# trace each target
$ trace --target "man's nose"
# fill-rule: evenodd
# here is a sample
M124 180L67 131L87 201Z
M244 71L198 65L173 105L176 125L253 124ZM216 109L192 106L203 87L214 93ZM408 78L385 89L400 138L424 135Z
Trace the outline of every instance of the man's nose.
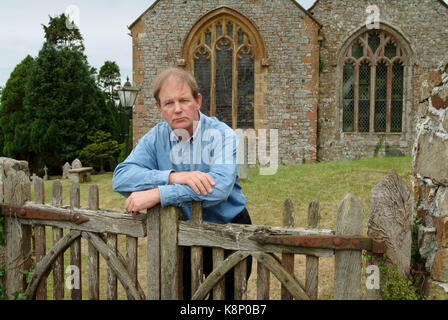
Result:
M179 101L176 101L174 105L174 112L176 112L177 113L182 111L181 104Z

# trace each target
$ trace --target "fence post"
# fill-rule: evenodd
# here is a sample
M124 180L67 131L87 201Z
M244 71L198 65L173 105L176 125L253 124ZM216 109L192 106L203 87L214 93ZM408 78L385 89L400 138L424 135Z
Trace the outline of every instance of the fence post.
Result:
M160 254L161 276L161 300L178 300L182 294L181 288L182 284L179 277L182 277L182 271L180 266L182 265L182 251L178 244L177 238L178 236L178 221L181 216L180 208L172 206L161 209L160 220Z
M71 243L70 250L70 262L71 266L77 266L79 273L79 280L74 282L80 287L74 285L71 290L71 296L72 300L82 300L82 283L81 279L82 271L81 266L82 268L81 259L81 239L80 237ZM80 208L80 187L79 183L74 182L71 186L70 191L70 206L73 210L73 208Z
M161 271L160 267L160 213L161 209L160 205L155 207L147 210L147 280L147 298L150 300L160 300L160 275Z
M37 225L37 223L34 227L34 233L35 255L36 263L40 262L44 258L46 254L46 229L45 225ZM36 177L33 182L34 186L34 202L38 204L45 204L45 185L43 179L39 177ZM36 294L36 300L46 300L47 298L46 277L44 276L40 282L37 289Z
M294 221L295 219L294 206L293 202L290 198L286 198L284 202L283 211L283 227L289 227L293 228L295 223ZM282 264L286 271L292 275L294 275L294 254L288 253L282 253ZM281 288L281 300L293 300L292 296L284 285L282 283Z
M334 300L359 300L361 297L360 293L361 287L362 253L360 250L336 250L335 259ZM336 235L347 236L362 236L362 227L364 215L364 211L360 199L349 192L341 201L338 207L336 227Z
M91 242L88 242L88 261L89 295L89 300L100 300L100 288L99 283L100 279L99 270L100 263L99 262L99 253L98 251ZM98 185L94 184L89 187L88 204L90 210L99 210L99 190Z
M16 217L5 217L5 242L6 247L5 254L5 282L6 292L9 299L13 299L13 293L24 293L26 289L26 284L24 276L20 270L30 270L31 266L31 227L20 224ZM29 177L28 163L25 161L19 161L7 158L0 158L0 202L4 201L5 204L21 206L27 201L31 200L31 185Z
M53 268L53 291L55 300L64 300L64 259L63 255L58 256L56 259ZM52 197L52 205L60 207L62 206L62 184L60 180L56 180L53 184ZM61 239L63 238L63 228L54 227L52 228L53 242L53 247Z
M202 247L191 246L191 296L193 296L200 285L203 279L203 251ZM191 223L201 224L203 220L202 211L202 202L192 202L191 207Z
M318 257L306 255L306 277L305 290L311 299L317 300L318 296L318 279L319 259ZM319 228L320 218L320 208L318 200L314 200L309 204L308 213L308 228Z

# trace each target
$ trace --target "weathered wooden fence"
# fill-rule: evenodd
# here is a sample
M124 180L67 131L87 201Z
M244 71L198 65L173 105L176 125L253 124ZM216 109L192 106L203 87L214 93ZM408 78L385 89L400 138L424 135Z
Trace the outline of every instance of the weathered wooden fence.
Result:
M294 208L291 200L286 198L283 210L283 227L229 224L219 225L203 222L201 204L192 202L192 220L180 221L181 211L176 207L156 207L134 218L125 213L100 209L98 186L90 185L88 208L80 208L80 185L74 182L70 189L70 205L62 205L62 183L57 179L53 184L53 195L51 203L46 203L44 183L39 177L34 180L34 202L31 202L31 184L26 163L0 157L0 201L6 229L6 241L4 262L5 274L4 282L9 299L16 292L25 292L27 299L64 299L66 284L63 253L68 249L70 253L70 266L82 276L82 257L81 238L88 242L88 287L88 297L82 297L82 281L70 289L72 299L100 299L100 256L107 262L107 276L106 299L117 299L117 281L121 283L129 299L182 299L182 246L191 246L191 279L192 299L204 299L210 293L214 299L224 299L224 275L233 268L235 272L235 299L247 299L246 258L250 255L257 260L257 299L269 299L271 274L281 282L281 299L318 299L319 257L335 257L334 299L361 299L362 249L381 252L381 242L372 238L362 237L363 209L358 199L350 193L340 202L337 215L336 230L319 229L320 209L317 200L310 204L308 214L308 228L294 228ZM142 288L137 274L142 265L137 262L138 238L146 239L146 293ZM204 280L202 262L202 247L213 247L213 271ZM304 282L294 275L294 255L306 255L306 276ZM126 235L126 253L124 257L117 248L117 235ZM53 270L52 294L47 292L47 278ZM46 230L52 229L52 247L47 249ZM26 283L23 271L33 269L32 280ZM234 252L225 258L224 251L229 250Z

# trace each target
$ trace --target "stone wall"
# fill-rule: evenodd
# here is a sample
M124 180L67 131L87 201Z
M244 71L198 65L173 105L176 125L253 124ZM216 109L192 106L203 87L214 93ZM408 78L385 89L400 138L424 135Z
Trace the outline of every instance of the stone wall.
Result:
M413 148L413 181L417 203L417 215L423 220L419 230L419 243L421 256L426 259L425 269L432 275L427 287L427 295L431 296L440 292L448 293L448 164L448 54L443 63L436 70L432 70L423 77L421 94L424 98L417 111L416 141Z
M322 25L321 33L324 38L320 52L324 65L320 78L319 104L318 120L319 118L318 155L320 160L352 159L360 157L373 157L375 148L381 139L391 147L397 149L406 154L410 154L415 136L416 110L419 102L424 99L420 95L421 80L420 76L439 65L440 53L448 51L448 7L440 0L318 0L310 11ZM405 108L403 134L357 133L342 133L342 116L340 98L342 73L341 56L345 53L343 49L353 34L360 33L367 30L365 26L367 17L366 9L370 5L375 5L379 7L380 21L380 28L399 38L403 46L408 46L411 54L405 68Z
M158 122L162 120L154 105L152 94L152 83L156 75L164 68L177 65L182 56L184 42L193 26L204 16L214 10L223 6L233 9L250 20L259 32L264 42L270 66L261 67L261 72L255 76L256 86L255 129L278 129L280 163L296 163L305 160L315 160L317 155L317 113L318 91L318 57L319 47L318 38L319 24L305 11L292 0L253 0L249 1L235 0L175 0L169 1L159 0L130 27L133 39L134 83L141 91L134 110L134 143Z

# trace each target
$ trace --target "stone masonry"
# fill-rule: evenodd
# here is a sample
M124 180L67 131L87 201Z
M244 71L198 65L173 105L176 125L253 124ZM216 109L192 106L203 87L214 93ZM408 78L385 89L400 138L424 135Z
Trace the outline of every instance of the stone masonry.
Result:
M446 4L438 0L318 0L309 10L318 20L322 25L321 33L324 39L320 48L320 53L324 66L320 76L318 124L318 158L322 160L349 159L370 157L374 156L374 150L381 138L393 148L397 149L406 154L410 154L415 136L416 112L418 103L424 99L420 94L421 83L420 76L437 67L440 60L440 52L448 51L448 9ZM405 66L405 107L403 127L403 133L342 133L341 91L342 67L340 60L345 53L347 46L354 40L353 35L360 34L367 30L366 25L368 15L366 8L374 4L379 8L380 29L388 32L400 42L401 46L407 49L410 53L409 60Z
M225 8L236 12L251 23L262 41L267 56L255 62L255 129L278 129L279 164L286 164L318 160L342 160L372 157L381 140L383 144L379 154L384 155L386 145L396 152L410 154L415 139L418 104L424 99L420 91L423 75L437 67L441 52L446 52L448 48L448 6L441 0L317 0L309 10L305 10L293 0L158 0L130 26L133 43L133 84L141 89L134 111L134 143L158 122L162 120L155 107L151 89L154 78L162 69L172 66L181 66L187 70L191 70L190 62L185 57L185 50L191 31L212 13ZM406 53L406 60L404 64L404 98L403 127L401 133L344 133L342 129L342 59L347 49L356 38L366 31L367 7L375 4L379 10L379 28L392 36ZM319 71L319 56L324 67Z
M280 163L296 163L304 159L316 161L317 127L318 75L318 33L320 26L316 20L293 0L253 0L249 1L233 0L174 0L170 1L158 0L129 27L133 38L134 85L141 89L134 111L134 145L151 128L162 119L156 109L152 95L152 84L155 77L164 68L177 65L183 59L182 50L190 31L201 18L214 10L218 10L223 7L229 8L248 18L260 34L265 46L268 62L263 66L257 65L263 61L255 62L260 71L255 74L255 129L278 129ZM186 70L190 67L187 60Z
M426 259L426 270L432 275L427 287L427 295L431 297L439 292L448 293L448 169L448 54L438 68L427 73L423 79L421 94L424 98L418 107L417 114L418 120L416 130L417 137L413 149L413 181L417 206L417 215L423 220L419 230L419 244L421 256Z

